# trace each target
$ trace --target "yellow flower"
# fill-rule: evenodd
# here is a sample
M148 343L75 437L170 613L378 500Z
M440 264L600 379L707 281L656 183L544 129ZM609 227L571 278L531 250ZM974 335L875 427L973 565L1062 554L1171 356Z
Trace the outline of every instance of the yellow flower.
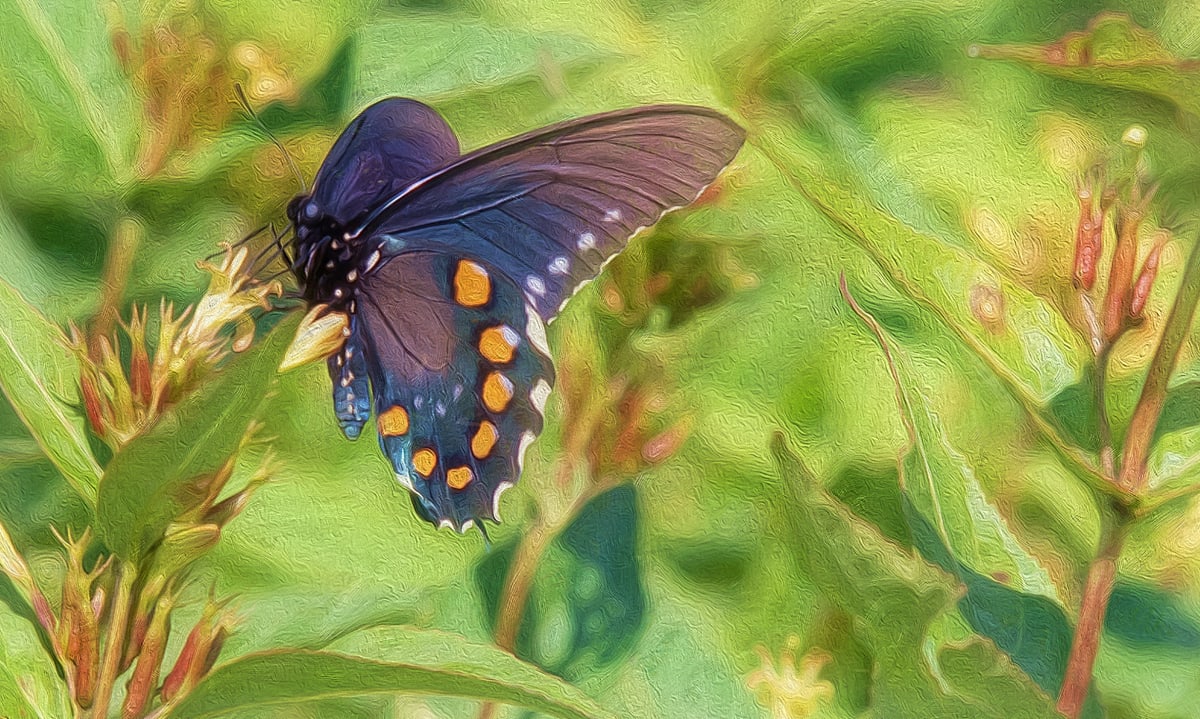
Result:
M748 675L746 681L748 687L754 691L760 704L770 710L772 719L806 719L812 716L833 696L834 688L830 682L820 679L821 670L832 658L820 650L811 651L801 657L799 671L795 665L794 655L798 641L795 637L791 637L786 648L781 651L778 671L773 658L765 647L760 646L755 649L762 660L762 667Z

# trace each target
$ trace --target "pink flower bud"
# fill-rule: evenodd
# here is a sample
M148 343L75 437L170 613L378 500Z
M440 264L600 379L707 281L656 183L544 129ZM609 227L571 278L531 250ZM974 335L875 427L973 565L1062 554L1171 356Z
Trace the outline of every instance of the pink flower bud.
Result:
M1155 280L1160 262L1161 253L1166 241L1159 241L1151 250L1144 263L1133 289L1130 301L1129 314L1130 318L1137 320L1142 318L1145 306Z

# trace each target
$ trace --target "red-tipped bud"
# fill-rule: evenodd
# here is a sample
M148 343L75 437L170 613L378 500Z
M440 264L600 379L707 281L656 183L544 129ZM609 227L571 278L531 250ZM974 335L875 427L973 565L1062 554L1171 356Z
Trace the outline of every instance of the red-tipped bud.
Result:
M89 424L96 436L103 437L105 433L105 406L93 379L86 370L81 376L81 391L84 403L85 413Z
M1103 212L1097 212L1094 206L1092 190L1087 187L1081 187L1077 193L1080 205L1079 220L1077 225L1074 264L1074 283L1079 289L1090 290L1094 286L1097 267L1102 247L1103 221Z
M1147 301L1156 277L1165 240L1161 240L1154 245L1147 257L1133 289L1130 301L1129 314L1132 319L1138 320L1142 318Z
M1132 289L1134 271L1137 257L1138 231L1144 214L1139 206L1123 207L1118 213L1115 220L1117 240L1110 271L1108 291L1105 304L1104 325L1105 338L1110 342L1114 341L1126 326L1128 299Z
M82 708L90 707L94 697L99 657L99 623L93 607L92 587L95 576L83 570L83 557L90 536L86 533L77 543L71 535L63 542L67 551L67 569L62 588L59 632L64 661L74 668L75 700ZM103 570L102 566L97 568L96 574Z
M214 642L219 636L222 646L229 621L227 616L219 616L223 606L210 600L198 621L189 634L174 666L162 685L162 697L164 701L170 701L181 693L190 690L206 672ZM219 655L220 646L216 650Z
M153 618L150 623L136 665L128 683L126 697L122 710L122 719L134 719L142 715L157 684L170 631L170 614L174 605L175 597L171 592L161 598L153 610Z
M161 692L164 701L171 701L179 692L183 686L184 681L196 662L197 653L201 650L200 644L205 641L201 627L206 623L202 618L189 634L172 670L163 682Z
M128 329L131 346L130 373L130 384L134 397L144 406L150 403L152 395L152 382L151 365L145 341L145 318L138 319L136 307Z

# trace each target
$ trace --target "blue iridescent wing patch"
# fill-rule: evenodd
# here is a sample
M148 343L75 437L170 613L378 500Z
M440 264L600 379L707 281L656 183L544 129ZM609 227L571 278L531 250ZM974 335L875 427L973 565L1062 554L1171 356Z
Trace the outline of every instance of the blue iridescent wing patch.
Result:
M619 111L561 123L459 157L454 134L435 111L414 101L394 98L369 107L344 131L318 174L312 193L294 198L288 210L296 234L294 271L309 302L348 315L347 341L329 361L336 415L347 437L358 437L373 408L381 445L423 519L462 531L484 518L498 521L498 494L518 480L524 451L542 429L544 406L554 380L544 329L579 285L591 280L639 229L653 225L667 211L691 203L733 158L745 137L741 129L715 111L689 106L655 106Z

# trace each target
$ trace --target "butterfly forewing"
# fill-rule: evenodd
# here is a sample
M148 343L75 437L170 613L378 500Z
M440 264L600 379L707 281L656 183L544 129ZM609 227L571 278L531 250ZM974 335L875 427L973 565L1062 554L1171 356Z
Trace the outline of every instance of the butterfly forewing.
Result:
M744 138L742 130L719 114L702 108L664 106L633 109L570 122L474 152L411 186L368 218L362 231L390 237L397 248L453 248L477 254L493 263L520 285L544 320L550 321L579 284L593 278L605 261L625 246L632 233L657 221L665 211L690 203L734 157Z
M367 108L343 131L324 161L315 179L311 200L326 214L345 224L359 219L410 184L459 157L459 144L453 131L436 111L420 102L401 98L388 98Z

